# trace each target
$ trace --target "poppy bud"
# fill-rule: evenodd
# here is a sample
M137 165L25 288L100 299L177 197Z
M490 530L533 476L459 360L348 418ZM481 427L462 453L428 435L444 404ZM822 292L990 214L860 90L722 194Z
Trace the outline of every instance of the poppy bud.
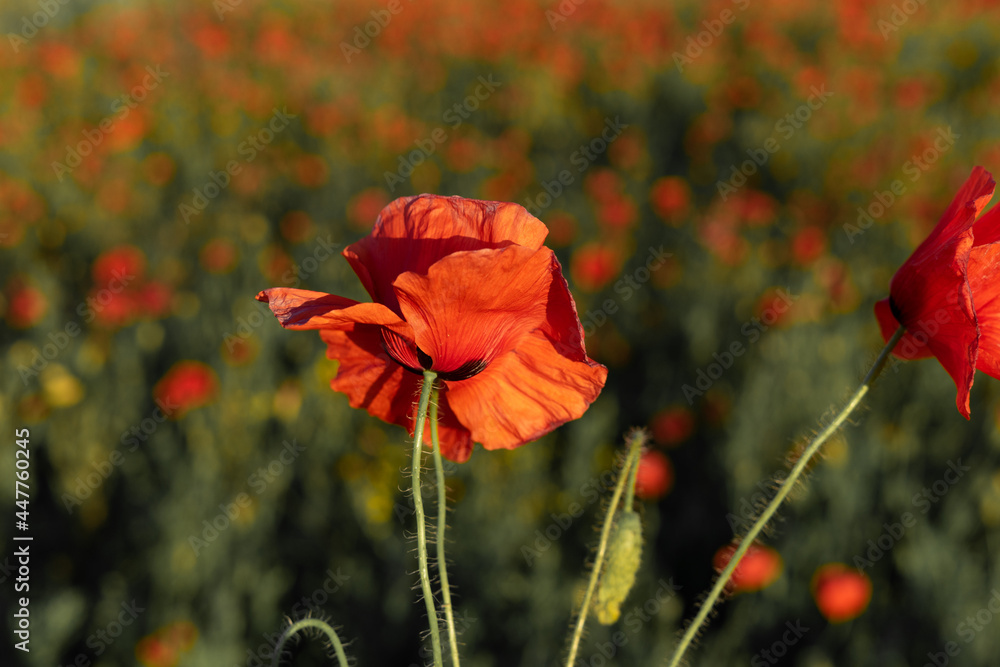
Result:
M611 538L606 566L597 591L597 598L595 604L595 613L599 622L604 625L610 625L616 622L620 615L620 608L632 587L641 561L642 539L642 529L639 515L631 511L625 511L619 521Z

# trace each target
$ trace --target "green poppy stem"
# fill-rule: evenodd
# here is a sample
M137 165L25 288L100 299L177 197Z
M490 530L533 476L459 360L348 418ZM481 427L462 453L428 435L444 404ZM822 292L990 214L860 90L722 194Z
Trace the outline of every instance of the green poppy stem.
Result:
M615 515L627 481L631 479L634 488L634 476L631 471L638 466L639 454L648 437L645 431L637 429L628 436L628 448L624 466L620 473L605 517L597 552L586 591L581 606L570 644L569 653L566 662L566 667L573 667L575 662L586 621L591 611L591 603L601 572Z
M639 456L629 471L628 480L625 492L625 499L623 507L629 510L633 507L637 475L641 458L641 447L640 449ZM643 445L648 437L647 435L643 440Z
M438 433L438 388L434 386L430 402L430 418L436 476L438 511L436 548L436 559L440 580L442 604L446 622L452 665L456 667L460 665L456 632L447 571L445 548L445 541L447 502L443 465Z
M774 497L741 541L738 547L701 606L698 614L688 627L669 662L667 667L677 667L693 639L705 623L708 616L744 555L787 497L805 469L824 443L837 431L854 410L858 407L874 381L884 368L892 351L905 332L905 327L900 327L888 342L863 380L860 386L837 416L807 446Z
M427 612L431 635L434 667L443 667L438 621L429 574L426 529L420 478L422 459L422 444L429 400L437 374L425 369L415 427L415 433L411 469L412 492L416 517L420 581Z
M273 652L272 667L278 667L281 661L282 651L287 640L301 630L307 628L315 628L325 634L335 651L339 667L348 667L348 661L341 642L337 634L332 627L320 619L306 618L298 621L289 626L282 634L276 644Z

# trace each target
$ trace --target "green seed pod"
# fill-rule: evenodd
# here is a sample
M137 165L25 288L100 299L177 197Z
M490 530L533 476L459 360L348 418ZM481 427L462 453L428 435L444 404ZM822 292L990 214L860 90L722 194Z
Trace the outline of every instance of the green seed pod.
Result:
M616 622L620 615L620 609L632 587L641 561L642 541L642 528L640 518L635 512L625 511L616 525L614 533L611 538L606 565L598 587L594 610L600 624L610 625Z

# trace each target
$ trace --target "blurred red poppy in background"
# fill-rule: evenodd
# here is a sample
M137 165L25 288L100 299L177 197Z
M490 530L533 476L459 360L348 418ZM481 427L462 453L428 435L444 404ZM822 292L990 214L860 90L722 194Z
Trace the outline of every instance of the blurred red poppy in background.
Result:
M812 591L817 606L825 618L832 623L840 623L852 620L862 614L867 608L872 596L872 584L870 579L862 572L841 563L829 563L819 568L813 576Z
M654 450L648 450L643 453L639 461L636 477L635 493L639 498L647 500L656 500L667 494L673 486L674 478L673 467L668 457L660 451Z
M976 368L995 378L1000 378L1000 246L1000 207L979 217L994 193L995 182L989 172L977 165L936 226L892 278L889 298L876 302L875 311L884 339L888 341L901 324L908 330L892 352L903 359L936 357L957 385L956 406L967 420L970 416L969 398Z
M153 397L169 418L178 419L191 410L211 403L216 397L218 390L218 380L214 371L204 363L187 360L175 364L153 388Z
M760 590L772 584L781 574L783 567L783 562L779 553L770 547L756 544L750 546L744 557L736 568L727 586L727 590L734 592L751 592ZM733 543L719 549L713 559L713 566L717 572L721 572L729 563L737 548Z
M604 244L593 242L582 245L574 251L571 259L570 270L576 288L590 292L599 291L609 284L620 274L622 262L617 252Z
M131 245L122 245L104 251L95 261L91 270L96 287L106 287L113 283L120 282L124 284L140 280L144 277L146 265L145 255L141 249Z
M41 321L48 309L48 301L43 292L19 277L11 281L7 288L7 310L6 315L7 321L13 328L24 329L32 327Z
M176 621L160 628L153 633L142 638L135 646L135 657L145 667L174 667L179 664L181 657L193 647L198 637L198 632L195 626L187 621Z
M363 407L372 415L414 431L413 401L424 369L435 371L440 381L440 433L442 454L455 461L467 461L475 441L487 449L516 448L581 415L603 388L608 370L587 357L580 320L555 254L542 245L548 229L518 204L427 195L396 199L380 213L372 233L342 252L374 301L361 303L338 296L298 289L274 288L258 293L258 300L267 302L285 329L317 329L328 346L328 356L340 362L331 388L348 395L352 407Z

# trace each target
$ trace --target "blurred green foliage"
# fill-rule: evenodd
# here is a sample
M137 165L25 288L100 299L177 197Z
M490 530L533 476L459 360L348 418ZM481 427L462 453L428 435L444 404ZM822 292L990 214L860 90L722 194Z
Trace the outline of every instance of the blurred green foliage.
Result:
M424 665L408 498L405 433L351 409L327 384L337 371L317 335L283 331L253 296L280 284L367 299L339 250L368 232L380 208L394 197L425 191L523 203L548 224L587 330L590 355L611 369L606 391L583 418L516 452L475 452L469 463L450 469L450 552L465 665L558 665L622 435L632 425L649 426L673 465L673 489L641 504L646 541L638 580L617 627L589 626L580 665L660 665L712 579L712 555L733 537L727 516L755 503L795 443L856 385L881 343L871 309L899 265L930 229L974 164L1000 169L1000 125L996 125L1000 18L993 2L628 2L259 2L50 3L14 0L3 3L0 72L0 352L0 473L5 507L14 507L14 429L31 431L31 649L12 658L24 665L257 665L285 615L318 614L338 625L359 665ZM1000 618L970 634L968 624L1000 588L1000 481L997 383L981 374L973 391L971 423L957 415L952 382L934 360L893 366L773 527L767 540L783 555L784 572L772 586L723 604L690 660L698 665L758 664L793 622L809 628L779 659L787 665L921 665L956 641L955 664L998 665ZM810 595L811 575L826 562L856 563L870 560L872 604L856 621L835 626L824 621ZM193 623L198 635L189 650L150 657L149 638L178 621ZM2 521L4 616L13 631L12 519ZM908 511L917 522L887 549L871 548ZM330 664L317 646L304 643L294 664ZM172 387L192 405L174 413L161 407ZM186 359L205 364L182 382L169 372ZM970 468L956 483L934 486L958 460ZM144 610L116 629L123 603ZM653 272L647 260L671 253Z

